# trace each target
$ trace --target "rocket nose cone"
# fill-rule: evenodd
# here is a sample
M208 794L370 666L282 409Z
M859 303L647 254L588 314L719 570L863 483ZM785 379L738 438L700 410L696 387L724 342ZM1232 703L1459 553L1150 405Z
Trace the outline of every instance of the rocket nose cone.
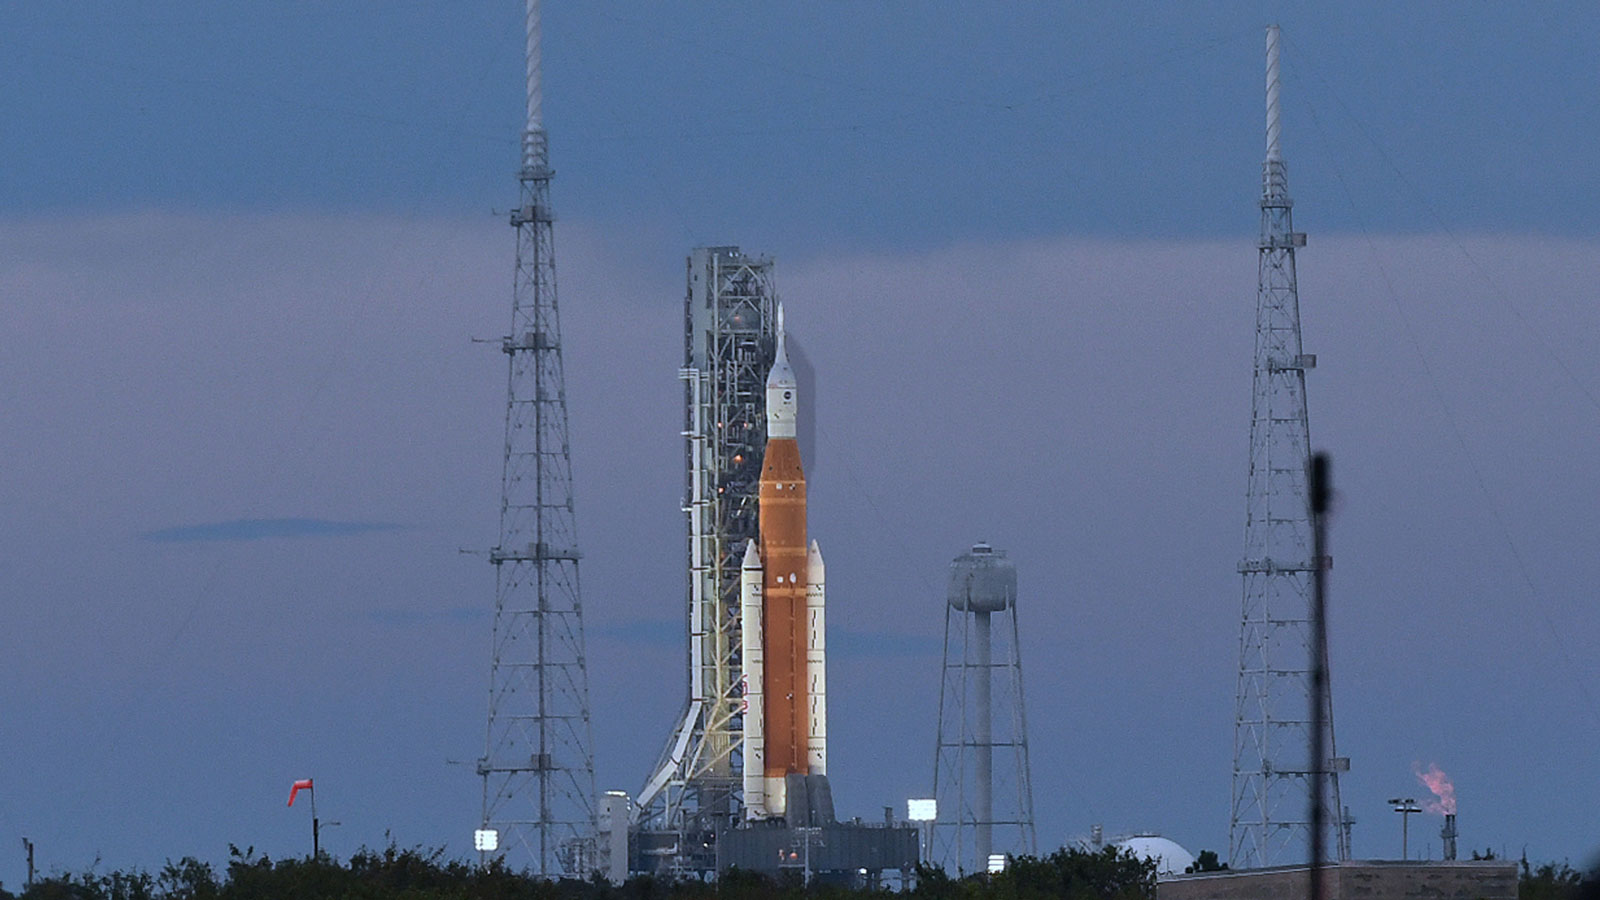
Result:
M782 325L780 308L780 320L776 338L776 357L767 377L765 391L768 438L796 438L798 403L798 389L795 373L787 358L785 333Z
M762 565L756 539L752 539L747 542L746 550L743 557L742 567L746 569L760 569Z
M768 388L781 388L792 389L797 386L797 380L793 369L788 360L783 341L780 336L778 345L777 356L769 372L766 384Z
M786 331L783 318L783 310L781 303L778 308L778 322L776 332L776 351L775 360L769 372L766 384L770 387L784 387L793 388L796 384L795 373L789 362L786 346Z

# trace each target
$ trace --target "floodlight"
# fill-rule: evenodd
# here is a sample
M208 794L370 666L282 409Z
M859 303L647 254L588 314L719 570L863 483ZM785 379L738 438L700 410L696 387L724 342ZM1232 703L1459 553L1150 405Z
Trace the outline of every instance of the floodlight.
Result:
M997 874L1002 872L1006 869L1007 857L1005 854L992 854L988 856L987 865L987 871L991 874Z
M479 829L474 832L474 848L480 852L492 852L498 850L498 831L494 829Z
M923 799L907 799L907 820L914 822L929 822L937 819L937 800L932 798Z

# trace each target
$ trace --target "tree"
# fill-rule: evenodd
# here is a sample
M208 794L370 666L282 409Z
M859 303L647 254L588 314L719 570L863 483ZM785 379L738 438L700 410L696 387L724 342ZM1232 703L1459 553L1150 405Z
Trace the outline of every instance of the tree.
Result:
M1548 863L1532 868L1525 855L1521 858L1518 891L1519 900L1584 900L1600 896L1600 870L1591 871L1587 874L1574 869L1566 863Z
M760 873L730 870L715 882L638 875L618 887L599 878L550 881L508 868L502 859L483 864L445 857L443 851L390 845L380 850L360 849L344 863L329 855L275 859L231 845L224 871L191 857L167 862L156 875L136 869L63 875L40 879L18 898L0 890L0 900L770 900L894 900L898 895L888 889L863 890L817 881L804 886L795 872L776 879ZM1044 857L1012 858L1004 872L953 879L941 869L921 867L911 899L949 900L1154 900L1155 864L1113 847L1098 852L1064 848Z
M192 857L186 857L175 863L169 859L156 879L157 894L166 900L217 900L221 888L213 868L209 863L202 862Z
M1213 850L1201 850L1195 859L1194 863L1185 868L1185 873L1209 872L1226 870L1228 866L1220 861L1219 855Z
M1011 860L1003 872L990 877L989 890L980 895L1014 900L1155 900L1156 862L1135 855L1130 851L1108 846L1098 852L1064 847L1043 858L1022 857Z

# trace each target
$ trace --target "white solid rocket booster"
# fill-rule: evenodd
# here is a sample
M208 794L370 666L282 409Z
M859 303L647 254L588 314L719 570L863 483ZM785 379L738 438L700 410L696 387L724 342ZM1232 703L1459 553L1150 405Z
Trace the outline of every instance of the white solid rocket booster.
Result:
M825 775L827 760L826 735L826 683L825 610L825 572L823 559L817 541L813 540L809 543L807 567L807 662L809 711L808 764L810 774Z
M763 571L756 540L747 542L741 572L741 656L743 664L744 716L743 742L743 787L747 819L766 818L764 717L765 713L764 692L762 589Z

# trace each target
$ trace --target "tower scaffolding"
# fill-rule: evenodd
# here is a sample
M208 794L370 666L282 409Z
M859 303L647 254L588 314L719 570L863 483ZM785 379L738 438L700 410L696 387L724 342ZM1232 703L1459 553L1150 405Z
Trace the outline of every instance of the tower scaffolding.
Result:
M509 216L517 237L511 327L501 346L509 359L499 544L488 554L497 574L485 751L476 768L482 779L482 831L494 834L492 851L540 876L587 876L595 867L596 800L567 411L556 288L547 139L542 120L540 0L525 0L526 68L526 124L522 138L519 205Z
M1312 828L1308 801L1323 772L1331 838L1339 860L1349 859L1349 840L1339 793L1338 773L1348 770L1348 760L1335 754L1331 698L1324 701L1326 760L1311 760L1312 656L1310 610L1313 575L1318 567L1331 567L1331 558L1313 559L1309 480L1310 447L1305 385L1305 372L1315 367L1316 356L1303 353L1295 261L1295 249L1306 246L1305 234L1293 229L1287 173L1280 146L1279 28L1274 25L1266 33L1266 156L1263 168L1258 290L1244 559L1237 565L1243 582L1230 824L1230 864L1235 870L1307 862Z
M743 811L741 741L743 733L744 691L740 653L740 590L742 557L746 543L757 535L757 495L766 437L764 390L774 353L776 302L771 259L743 254L737 246L696 248L688 261L684 315L685 355L680 375L685 390L685 502L688 561L686 624L689 647L686 705L636 805L640 868L659 872L708 874L716 869L715 835L739 819Z

